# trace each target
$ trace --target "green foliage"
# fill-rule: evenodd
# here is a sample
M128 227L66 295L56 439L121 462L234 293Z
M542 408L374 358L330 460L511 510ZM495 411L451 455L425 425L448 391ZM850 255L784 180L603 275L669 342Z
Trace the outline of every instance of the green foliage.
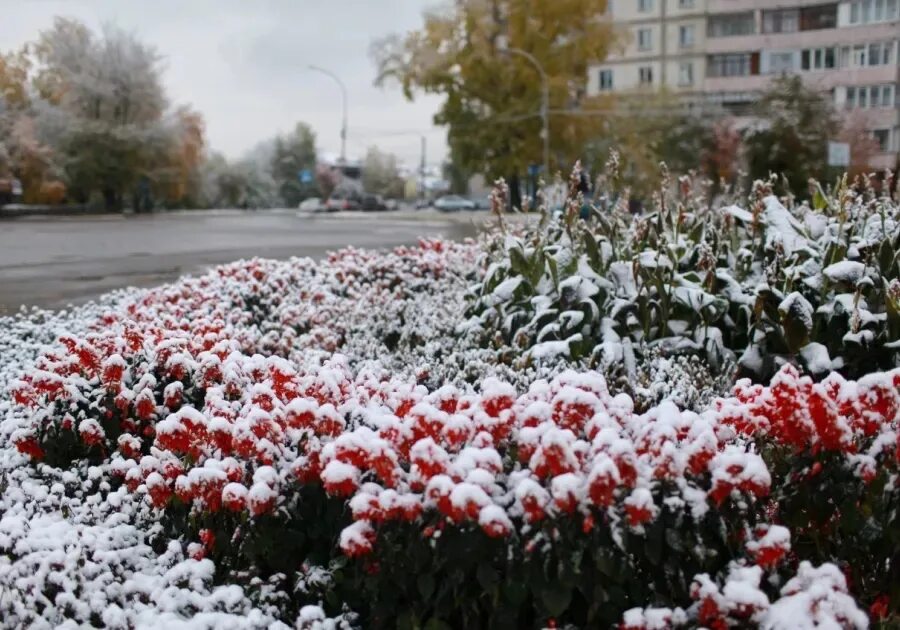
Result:
M373 193L392 198L399 198L403 196L405 183L399 174L396 156L381 151L376 147L370 147L365 157L362 172L362 180L364 188L367 192Z
M852 377L897 366L900 338L897 315L900 293L900 207L890 198L842 184L830 195L818 187L814 206L785 207L771 194L772 183L756 182L748 200L750 210L705 199L702 185L685 176L673 186L664 170L653 211L633 218L627 211L627 194L600 195L588 221L581 219L577 167L562 212L552 216L544 202L542 222L515 235L500 232L491 239L485 277L473 292L468 321L461 329L477 336L503 361L526 363L561 354L592 365L613 366L651 353L699 355L717 373L737 361L740 374L765 381L786 362L797 363L816 376L833 369ZM605 178L612 187L621 181L616 158Z
M759 120L758 128L745 137L749 174L752 179L767 179L770 173L779 173L784 177L785 191L800 197L807 197L809 179L824 180L827 176L827 142L838 133L838 123L830 101L819 91L804 85L800 76L776 78L755 106L755 113Z
M304 184L299 180L299 174L301 170L315 171L316 165L315 134L306 123L298 123L292 133L285 136L276 138L271 165L271 173L277 187L281 200L286 207L295 207L304 199L316 193L316 185L312 182Z

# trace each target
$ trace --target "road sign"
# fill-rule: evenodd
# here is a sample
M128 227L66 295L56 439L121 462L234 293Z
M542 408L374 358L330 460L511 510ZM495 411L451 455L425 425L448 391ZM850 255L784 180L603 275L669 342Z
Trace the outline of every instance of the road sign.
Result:
M301 183L307 184L313 182L313 174L311 170L307 169L302 170L298 171L298 177Z
M532 164L528 166L528 173L529 177L536 177L540 172L541 166L537 164Z
M828 141L828 166L848 167L850 163L850 147L848 143L838 142L834 142Z

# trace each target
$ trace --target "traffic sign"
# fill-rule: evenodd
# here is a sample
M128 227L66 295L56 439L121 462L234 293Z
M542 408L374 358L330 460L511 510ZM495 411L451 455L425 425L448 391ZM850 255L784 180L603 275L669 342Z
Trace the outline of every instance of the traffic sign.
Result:
M829 166L847 167L850 163L850 147L848 143L828 141L828 158L827 162Z
M302 170L298 171L298 177L301 183L311 183L313 180L313 174L311 170L307 169Z

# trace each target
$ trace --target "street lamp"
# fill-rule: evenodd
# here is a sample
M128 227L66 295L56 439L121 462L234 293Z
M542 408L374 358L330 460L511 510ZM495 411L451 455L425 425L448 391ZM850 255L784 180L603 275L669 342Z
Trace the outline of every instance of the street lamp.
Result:
M309 64L308 68L326 75L333 79L340 87L342 95L342 116L341 139L341 155L340 159L342 164L346 164L346 146L347 124L347 91L345 85L337 75L321 67Z
M517 48L504 48L501 52L505 54L513 54L523 57L533 65L539 74L542 82L542 99L540 116L542 120L543 158L544 177L548 178L548 182L550 177L549 170L549 84L547 75L540 63L533 55L524 50Z

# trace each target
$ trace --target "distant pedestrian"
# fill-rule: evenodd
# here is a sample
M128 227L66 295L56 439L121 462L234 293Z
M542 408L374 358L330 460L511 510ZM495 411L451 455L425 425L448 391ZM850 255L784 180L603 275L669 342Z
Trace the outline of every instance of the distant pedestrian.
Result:
M590 184L590 180L586 172L582 170L580 174L578 189L582 196L582 205L580 211L580 216L583 220L587 220L590 216L591 207L590 206L590 195L591 191Z

